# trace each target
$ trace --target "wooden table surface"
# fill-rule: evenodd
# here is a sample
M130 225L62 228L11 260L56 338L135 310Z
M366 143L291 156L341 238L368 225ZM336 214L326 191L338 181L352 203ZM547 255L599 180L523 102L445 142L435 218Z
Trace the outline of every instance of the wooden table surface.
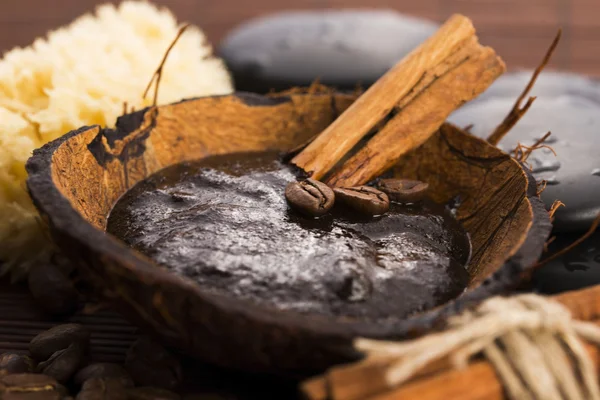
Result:
M442 22L453 12L463 13L473 19L482 42L493 46L506 61L510 68L525 67L534 67L559 27L563 27L563 40L553 60L552 67L560 69L600 76L600 0L283 0L155 0L155 3L167 6L181 19L195 23L205 30L211 42L216 45L234 26L250 18L277 11L295 9L360 8L372 7L388 8ZM65 24L103 1L93 0L0 0L0 50L5 51L13 47L26 45L52 28Z

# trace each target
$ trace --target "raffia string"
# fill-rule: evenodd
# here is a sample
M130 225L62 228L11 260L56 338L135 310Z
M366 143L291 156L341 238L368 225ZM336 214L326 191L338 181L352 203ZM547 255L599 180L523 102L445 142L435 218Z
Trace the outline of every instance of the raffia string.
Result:
M456 368L464 368L472 357L482 354L492 364L501 380L510 399L538 400L600 400L600 392L595 368L579 338L600 346L600 327L591 323L573 320L568 309L560 304L538 295L527 294L510 297L495 297L484 302L474 309L449 319L447 330L407 342L389 342L365 339L356 339L355 346L373 358L391 362L385 376L386 382L390 387L395 387L405 382L430 362L447 356Z

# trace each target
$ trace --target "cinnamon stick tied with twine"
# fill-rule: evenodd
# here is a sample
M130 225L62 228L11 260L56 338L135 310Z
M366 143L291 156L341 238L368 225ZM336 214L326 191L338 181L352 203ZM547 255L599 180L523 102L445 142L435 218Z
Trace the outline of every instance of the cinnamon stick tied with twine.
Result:
M437 32L392 68L362 95L335 121L301 152L292 159L291 163L304 170L314 179L320 180L330 175L325 182L331 186L346 187L364 184L379 175L394 164L400 156L424 143L434 133L454 110L477 96L489 87L493 81L505 71L505 65L492 49L479 44L472 22L465 16L453 15ZM336 168L358 143L376 127L381 127L372 139L340 167Z
M518 370L525 368L529 373L536 372L526 382L536 387L530 389L539 394L533 398L588 399L600 399L596 373L591 370L598 365L600 358L596 345L600 344L600 285L592 288L551 297L544 297L530 294L509 298L495 297L484 303L483 308L487 310L479 316L492 322L479 321L479 328L489 332L477 339L464 341L461 351L448 353L439 353L440 358L431 357L432 343L436 341L435 334L416 340L413 344L400 342L390 343L366 340L360 345L375 350L369 357L358 363L334 367L323 375L304 382L301 387L305 397L311 400L372 400L417 398L424 399L452 398L471 399L504 399L507 394L511 398L532 398L528 393L518 393L523 387L523 382L505 371L495 371L500 364L507 368L506 362L498 363L499 352L486 353L487 360L478 359L463 368L455 369L453 358L464 358L463 363L478 348L483 347L485 352L491 352L488 343L506 340L519 344L524 340L513 340L524 333L532 346L527 345L527 353L537 353L538 360L530 354L517 361L511 358L522 356L521 352L512 355L508 361ZM397 379L407 371L405 367L416 362L424 366L411 377L404 374L404 385L390 387L390 378ZM406 362L395 368L389 357L376 353L383 348L398 361L405 356ZM454 327L469 335L476 327L460 323ZM436 343L454 349L453 338L448 337ZM429 351L411 347L420 341ZM550 371L555 377L544 379L541 375ZM408 354L414 350L420 355L416 359ZM471 318L469 312L457 318ZM574 334L585 340L580 344ZM512 324L516 327L521 326L522 330L513 330ZM565 342L558 346L556 340ZM540 346L537 351L532 345ZM497 326L492 327L494 319Z

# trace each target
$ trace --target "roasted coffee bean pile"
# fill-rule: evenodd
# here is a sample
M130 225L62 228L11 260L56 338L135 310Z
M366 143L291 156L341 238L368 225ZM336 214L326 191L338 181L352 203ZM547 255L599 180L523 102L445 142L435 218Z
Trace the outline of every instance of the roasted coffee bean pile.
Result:
M84 326L76 324L66 324L56 326L35 336L29 344L29 355L6 353L0 355L0 399L24 400L45 399L65 400L69 399L84 400L161 400L182 399L175 392L182 382L183 378L182 368L179 359L155 342L146 337L139 338L128 351L124 366L108 363L87 363L90 344L90 333Z
M422 201L426 196L429 186L426 182L402 179L383 179L377 182L377 188L365 185L356 187L338 188L330 188L326 184L310 178L298 182L292 182L286 187L285 196L289 205L300 213L310 217L319 217L324 215L333 207L336 202L366 216L372 216L381 215L388 211L391 201L401 203L416 203Z

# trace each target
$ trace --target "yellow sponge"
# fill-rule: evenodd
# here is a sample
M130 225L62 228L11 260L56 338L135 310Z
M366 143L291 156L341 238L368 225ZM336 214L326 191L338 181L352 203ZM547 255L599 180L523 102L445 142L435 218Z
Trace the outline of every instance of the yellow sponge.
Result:
M150 104L152 96L145 100L140 97L169 45L177 35L178 25L174 16L166 9L160 9L146 2L126 1L117 6L104 5L97 8L95 15L84 15L68 26L49 33L47 38L36 40L30 47L13 49L0 60L0 260L5 261L0 268L0 274L11 271L16 279L25 274L30 263L44 261L50 253L50 246L38 224L37 215L26 192L24 164L34 149L72 130L85 125L98 124L111 127L122 112L124 102L138 109ZM158 102L164 104L191 97L231 93L233 89L230 76L222 61L212 56L212 49L207 43L203 33L197 27L189 27L170 54L163 71Z

